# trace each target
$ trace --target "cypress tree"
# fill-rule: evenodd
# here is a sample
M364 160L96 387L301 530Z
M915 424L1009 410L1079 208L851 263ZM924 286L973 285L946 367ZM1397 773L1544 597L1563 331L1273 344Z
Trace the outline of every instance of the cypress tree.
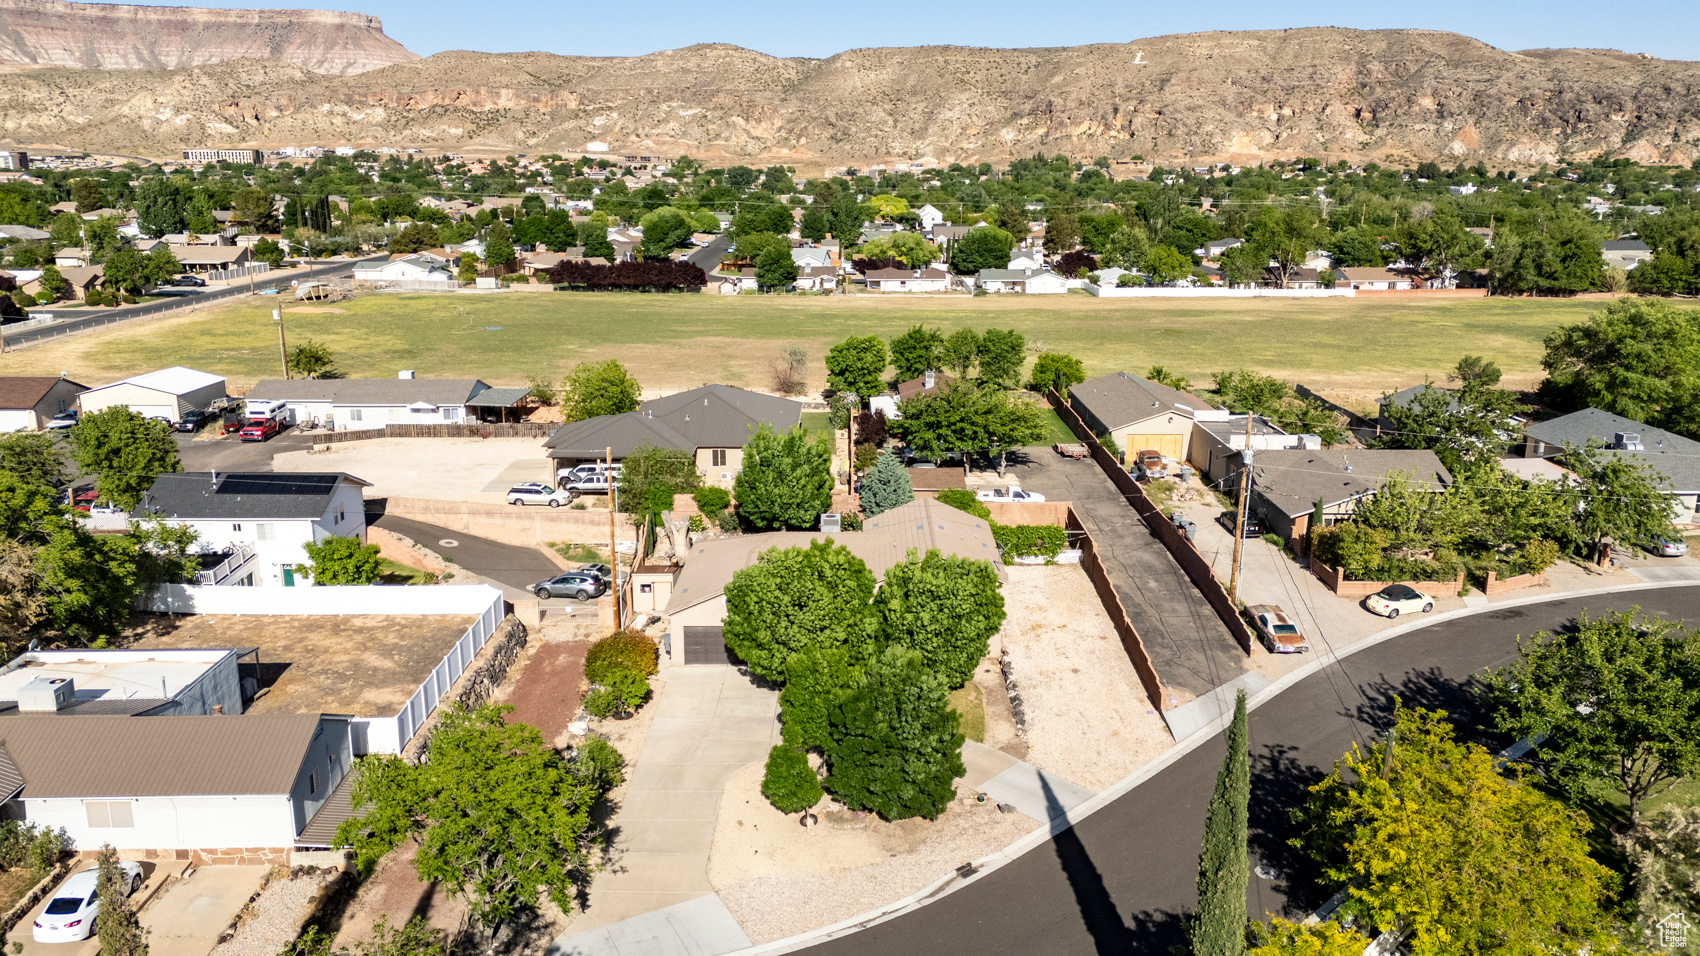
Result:
M1249 873L1247 839L1249 795L1249 758L1245 696L1243 691L1237 694L1234 716L1227 735L1227 750L1208 809L1198 877L1198 906L1188 928L1194 956L1240 956L1244 953Z

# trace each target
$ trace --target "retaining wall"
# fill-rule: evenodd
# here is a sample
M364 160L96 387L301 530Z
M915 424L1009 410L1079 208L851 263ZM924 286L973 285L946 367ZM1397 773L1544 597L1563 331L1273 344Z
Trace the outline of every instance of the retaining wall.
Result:
M1541 586L1547 584L1544 573L1520 575L1504 579L1499 579L1496 572L1489 571L1483 590L1484 595L1491 596L1533 586Z
M1460 571L1456 579L1451 581L1346 581L1344 569L1332 568L1313 557L1308 560L1309 567L1314 576L1338 596L1348 598L1364 598L1394 584L1403 584L1419 590L1432 590L1449 586L1454 594L1463 588L1464 572Z
M392 497L384 500L382 512L497 541L527 546L540 546L552 541L596 543L606 542L610 535L607 509L576 511L569 507L553 508L531 506L521 507L432 499ZM635 541L637 536L629 516L619 513L615 521L619 541Z

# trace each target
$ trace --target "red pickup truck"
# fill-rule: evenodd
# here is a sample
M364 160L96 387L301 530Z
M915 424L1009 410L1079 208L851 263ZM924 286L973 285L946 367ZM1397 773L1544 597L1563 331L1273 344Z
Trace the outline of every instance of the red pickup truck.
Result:
M239 439L244 442L257 441L265 441L279 433L281 429L279 422L274 418L251 420L246 423L239 433Z

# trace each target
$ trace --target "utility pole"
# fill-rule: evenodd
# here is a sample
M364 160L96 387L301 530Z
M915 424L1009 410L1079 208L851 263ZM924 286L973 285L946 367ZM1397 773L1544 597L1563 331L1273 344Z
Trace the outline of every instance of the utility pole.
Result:
M618 568L617 531L616 519L617 499L617 479L613 472L612 450L609 446L605 449L609 498L610 565L613 584L615 626L617 630L623 625Z
M1253 452L1251 445L1253 413L1248 410L1246 421L1245 446L1242 453L1242 468L1239 487L1239 499L1236 510L1235 535L1230 583L1228 589L1228 596L1231 603L1237 604L1237 591L1244 536L1244 529L1249 503L1248 498Z
M279 334L280 360L283 376L286 381L290 378L286 352L284 327L280 309L273 309L272 316L277 326Z

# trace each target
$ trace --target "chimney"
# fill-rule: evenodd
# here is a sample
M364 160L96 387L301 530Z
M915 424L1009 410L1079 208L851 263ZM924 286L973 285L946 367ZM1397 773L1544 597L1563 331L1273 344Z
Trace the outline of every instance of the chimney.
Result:
M212 705L211 712L212 715L224 715L224 706L221 704Z
M398 379L403 380L413 380L416 376L415 370L402 370L398 372Z
M935 387L936 374L934 370L929 369L924 372L924 387L929 389Z

